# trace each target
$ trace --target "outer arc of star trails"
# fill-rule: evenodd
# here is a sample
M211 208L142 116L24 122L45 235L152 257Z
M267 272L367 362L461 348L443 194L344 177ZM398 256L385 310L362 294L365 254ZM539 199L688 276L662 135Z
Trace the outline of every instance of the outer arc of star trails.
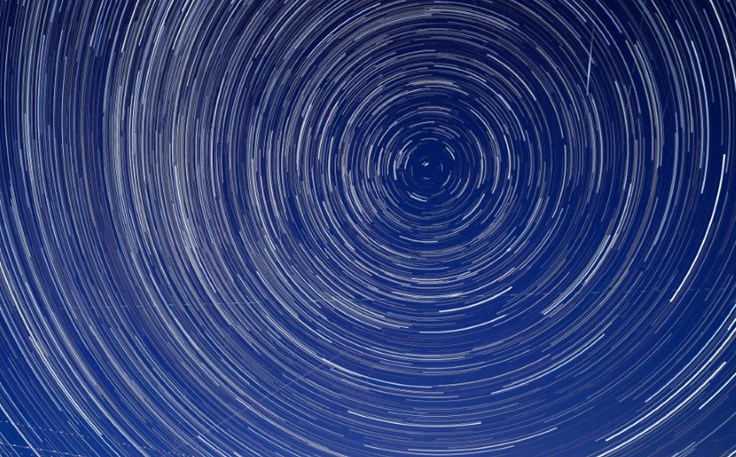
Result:
M721 455L736 450L736 215L736 9L732 2L427 1L53 2L0 2L0 146L0 330L3 352L0 375L0 455L322 455L327 456L616 455Z

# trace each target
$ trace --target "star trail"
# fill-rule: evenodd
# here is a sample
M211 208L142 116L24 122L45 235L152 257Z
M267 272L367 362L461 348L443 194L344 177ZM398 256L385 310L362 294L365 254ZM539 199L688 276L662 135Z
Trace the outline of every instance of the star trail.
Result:
M736 456L736 4L730 0L301 0L184 1L0 0L0 456L345 456L356 457L565 456Z

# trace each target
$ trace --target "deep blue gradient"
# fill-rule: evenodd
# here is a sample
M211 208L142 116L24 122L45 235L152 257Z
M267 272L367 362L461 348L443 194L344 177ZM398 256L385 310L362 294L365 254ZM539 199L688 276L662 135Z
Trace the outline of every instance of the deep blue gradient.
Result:
M728 0L562 1L297 1L169 2L0 0L0 455L6 456L594 456L716 456L736 454L736 4Z

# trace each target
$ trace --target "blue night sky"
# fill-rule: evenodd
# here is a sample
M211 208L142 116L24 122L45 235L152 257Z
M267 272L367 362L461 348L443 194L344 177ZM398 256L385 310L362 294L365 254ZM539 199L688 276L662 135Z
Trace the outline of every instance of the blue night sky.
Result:
M0 457L147 456L483 457L736 456L736 4L730 0L261 0L205 1L0 0Z

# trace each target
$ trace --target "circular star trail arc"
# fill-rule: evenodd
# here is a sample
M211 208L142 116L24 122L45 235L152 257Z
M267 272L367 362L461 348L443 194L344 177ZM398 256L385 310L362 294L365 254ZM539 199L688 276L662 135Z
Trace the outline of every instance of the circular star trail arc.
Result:
M0 455L287 456L560 456L725 455L736 450L736 178L736 9L731 1L346 1L124 2L6 1L0 3L2 90L0 94L0 321L3 347L0 377Z

